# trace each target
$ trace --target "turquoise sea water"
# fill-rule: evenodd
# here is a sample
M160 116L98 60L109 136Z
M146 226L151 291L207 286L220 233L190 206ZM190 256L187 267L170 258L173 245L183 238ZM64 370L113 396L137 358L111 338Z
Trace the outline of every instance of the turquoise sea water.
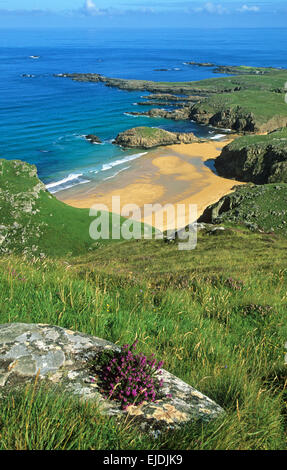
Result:
M54 77L53 74L69 72L95 72L111 77L143 79L158 81L172 81L197 80L217 76L209 69L184 65L185 61L213 62L220 65L244 65L287 67L287 29L173 30L70 30L0 30L0 94L1 98L0 113L1 128L0 139L0 157L10 159L21 159L37 165L39 175L52 192L93 180L97 181L113 178L118 172L127 170L134 159L139 158L143 152L134 150L124 151L111 143L118 133L131 127L146 125L162 127L168 130L194 132L197 136L214 137L219 131L185 121L173 121L129 116L127 112L141 109L133 104L141 100L142 92L127 92L105 87L101 84L79 83L66 79ZM82 137L89 133L96 133L104 142L100 145L92 145ZM167 72L155 72L160 68L168 68ZM36 60L30 56L40 56Z

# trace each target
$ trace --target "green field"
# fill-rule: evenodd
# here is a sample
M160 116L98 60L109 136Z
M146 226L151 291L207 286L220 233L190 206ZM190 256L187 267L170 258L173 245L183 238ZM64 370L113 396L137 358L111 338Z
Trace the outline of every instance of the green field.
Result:
M208 425L193 424L180 431L162 435L156 440L152 440L127 423L101 417L95 405L83 405L70 397L29 389L19 395L2 398L0 416L1 448L32 449L286 449L286 386L287 372L284 363L284 346L287 336L286 316L287 240L276 235L253 234L243 229L234 229L216 235L200 234L197 249L191 252L179 252L176 244L168 244L161 241L132 241L106 245L96 252L81 257L27 261L14 255L0 258L1 323L10 322L46 323L62 326L108 339L119 344L131 343L137 335L139 342L138 349L146 353L155 352L158 359L165 360L165 368L209 396L226 410L226 416Z

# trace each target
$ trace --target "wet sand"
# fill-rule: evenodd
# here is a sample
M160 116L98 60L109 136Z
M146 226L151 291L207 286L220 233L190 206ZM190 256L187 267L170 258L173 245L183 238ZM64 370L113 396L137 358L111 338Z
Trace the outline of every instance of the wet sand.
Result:
M89 208L96 204L103 204L111 211L119 214L125 204L136 204L141 210L141 220L160 229L170 229L181 228L192 222L203 213L206 207L216 202L223 196L231 192L233 187L241 183L217 176L214 167L214 159L220 154L221 149L231 141L219 142L212 141L203 143L183 144L163 147L150 151L146 155L135 161L130 169L109 180L97 184L89 183L56 193L56 197L69 205L80 208ZM160 208L156 212L156 217L148 210L145 219L143 209L145 204L159 204L163 206L167 204L184 205L186 209L185 216L178 211L168 219ZM120 196L120 206L112 205L112 199L116 196ZM197 215L193 212L189 213L189 205L197 205ZM134 218L139 218L134 213ZM163 214L163 226L161 219Z

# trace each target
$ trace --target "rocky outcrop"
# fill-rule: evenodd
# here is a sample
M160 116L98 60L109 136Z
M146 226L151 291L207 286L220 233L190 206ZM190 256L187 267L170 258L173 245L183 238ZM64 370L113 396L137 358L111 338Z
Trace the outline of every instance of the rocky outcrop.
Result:
M112 78L106 77L102 75L94 73L62 73L60 74L55 74L55 77L62 78L69 78L74 81L83 82L102 83L109 87L112 87L127 91L146 91L156 93L187 95L201 94L200 88L196 87L193 88L190 83L181 83L175 84L167 82L155 82L143 80L124 79ZM202 94L206 94L205 90Z
M97 402L102 413L107 416L125 416L140 425L142 429L151 432L163 429L174 429L195 420L206 422L216 418L223 413L223 409L210 399L178 378L163 369L161 377L164 383L162 391L164 398L137 406L131 406L124 411L116 400L106 400L102 395L100 378L93 373L95 364L106 351L119 352L119 347L114 344L102 339L54 326L35 324L0 324L0 395L19 389L23 390L23 385L30 382L34 382L37 375L40 382L49 386L57 393L67 393L67 400L73 395L84 400L92 400Z
M202 96L178 96L173 94L163 93L155 93L150 95L144 96L142 98L153 101L154 100L166 102L175 102L179 101L181 102L185 101L190 102L194 102L202 100Z
M278 182L287 182L287 128L279 131L271 133L265 136L252 136L240 138L223 148L221 155L215 160L215 166L219 174L227 178L231 178L246 182L251 182L259 184Z
M235 186L233 192L225 196L215 203L207 208L199 219L199 223L216 224L221 224L225 223L245 226L252 231L257 231L267 233L279 233L285 236L287 235L287 210L286 206L287 194L287 185L283 183L256 185L251 184Z
M218 66L214 69L214 73L226 74L235 75L265 75L275 71L280 71L280 69L264 67L259 67L237 66Z
M217 109L211 109L202 105L195 105L190 112L190 116L196 121L206 125L211 125L215 127L226 129L231 129L237 132L252 132L258 131L254 116L252 113L247 112L239 107L223 109L217 111Z
M101 139L97 136L93 134L89 134L85 136L86 140L87 140L93 144L98 144L102 143Z
M149 149L158 146L172 145L177 144L183 143L187 144L199 141L196 136L192 133L173 133L157 128L139 127L130 129L119 134L115 140L114 143L123 147L130 148L135 147Z
M242 192L240 190L229 195L223 197L217 202L207 207L203 214L199 217L198 222L200 224L214 224L222 222L222 215L227 213L239 207L241 203L244 199L246 197L246 193Z
M189 62L185 62L185 65L189 65L201 67L214 67L215 65L214 63L210 63L208 62L204 63L191 61Z
M160 118L176 120L186 120L190 119L191 108L189 107L183 107L178 109L170 111L165 109L158 108L154 108L148 111L144 112L130 112L129 114L136 116L147 116L153 118Z

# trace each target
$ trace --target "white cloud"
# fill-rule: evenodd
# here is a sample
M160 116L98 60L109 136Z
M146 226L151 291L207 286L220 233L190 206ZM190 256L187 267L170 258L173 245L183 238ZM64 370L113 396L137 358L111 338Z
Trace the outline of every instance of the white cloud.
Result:
M237 12L238 11L243 13L246 12L259 12L260 10L261 9L257 6L253 6L243 5L242 7L238 8Z
M223 14L228 12L228 10L220 4L216 4L209 2L208 2L201 7L195 8L194 7L194 11L199 12L203 12L213 14Z
M86 0L83 9L84 13L88 15L101 15L102 13L102 11L96 7L96 6L93 1L94 0Z

